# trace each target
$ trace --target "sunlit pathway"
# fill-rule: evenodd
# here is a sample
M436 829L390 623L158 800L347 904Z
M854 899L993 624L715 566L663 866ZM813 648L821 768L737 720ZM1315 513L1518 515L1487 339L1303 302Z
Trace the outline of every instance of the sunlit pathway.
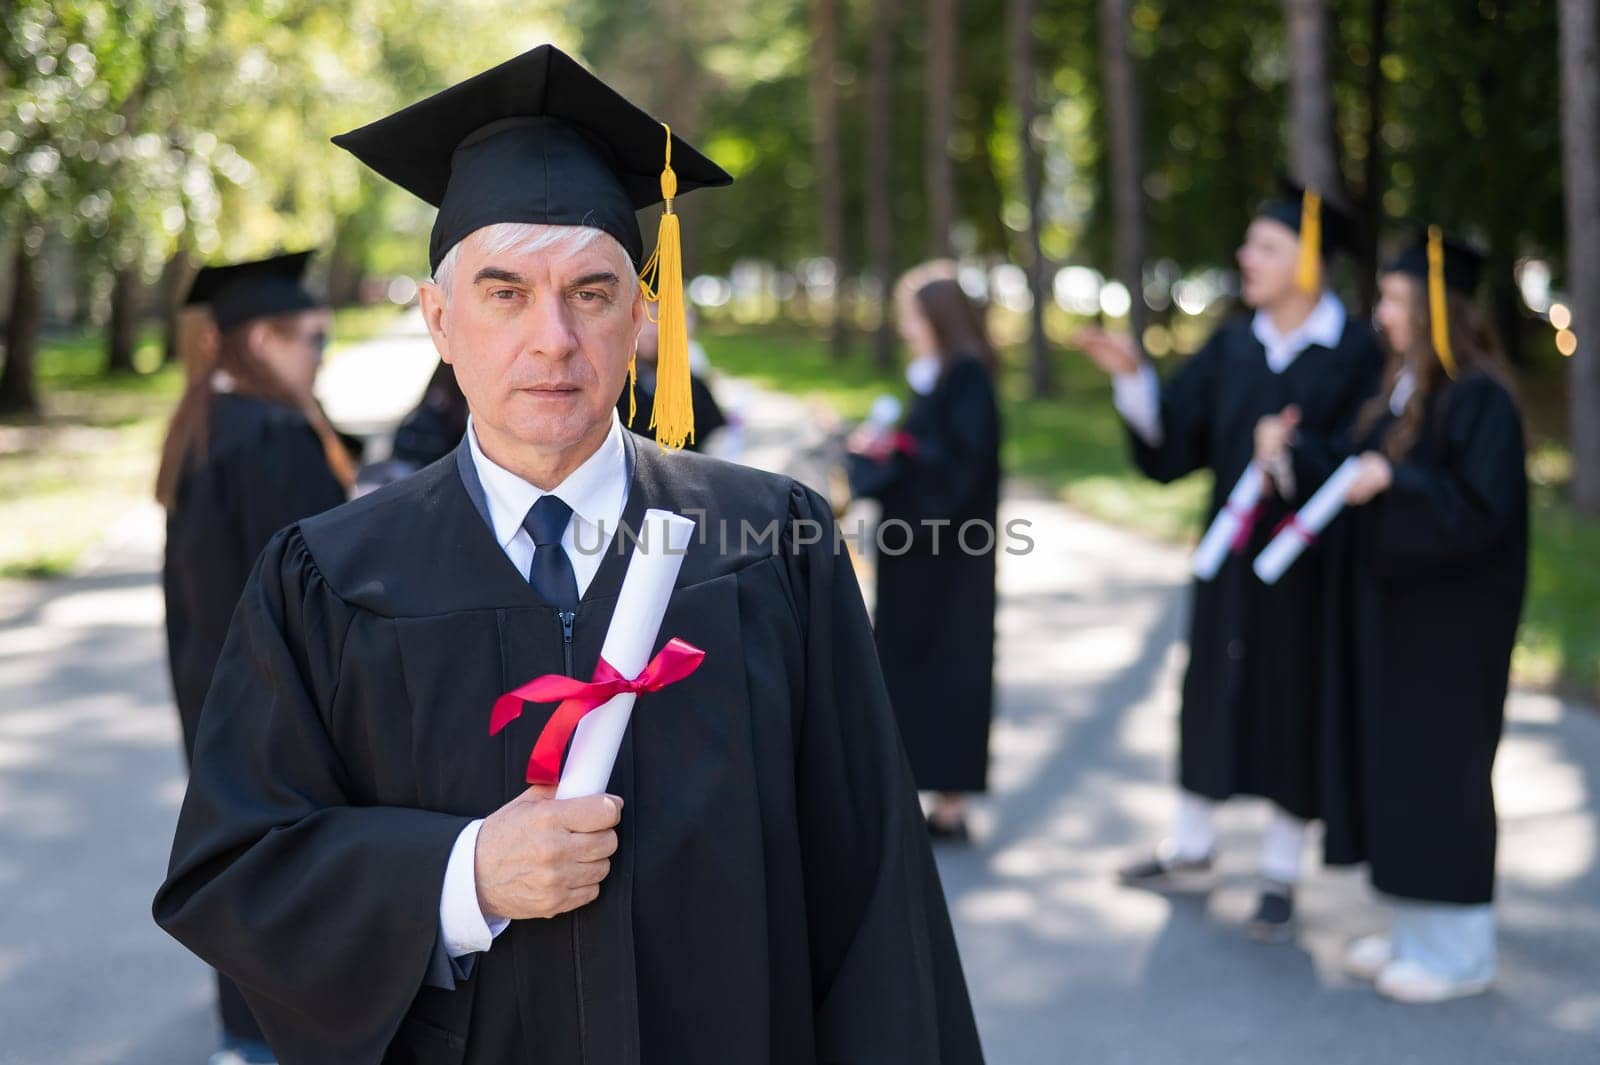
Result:
M992 795L981 808L980 840L969 849L941 851L941 862L991 1063L1202 1063L1585 1062L1600 1060L1600 892L1594 795L1600 794L1600 715L1541 696L1517 695L1497 777L1502 812L1503 960L1501 988L1481 1000L1422 1010L1389 1006L1336 974L1342 939L1371 928L1377 916L1357 873L1315 875L1303 895L1306 927L1298 946L1262 947L1241 936L1260 809L1243 804L1226 818L1228 847L1215 893L1173 900L1115 887L1110 874L1121 859L1156 838L1167 815L1185 575L1184 555L1083 519L1059 505L1011 494L1004 517L1029 520L1035 551L1002 561L1001 682ZM213 1041L209 983L204 969L151 924L147 906L162 873L183 784L182 757L162 654L158 511L142 510L119 524L79 578L0 588L0 1063L179 1065L203 1060ZM329 407L353 420L392 418L407 406L431 365L420 335L341 355ZM785 466L804 405L744 390L750 460ZM410 385L374 384L402 365Z

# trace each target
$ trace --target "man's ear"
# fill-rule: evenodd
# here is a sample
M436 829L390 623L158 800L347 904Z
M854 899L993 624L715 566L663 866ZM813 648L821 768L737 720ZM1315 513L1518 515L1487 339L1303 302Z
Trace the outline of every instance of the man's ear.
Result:
M648 311L643 295L642 289L636 286L633 294L632 313L633 325L630 350L636 351L639 339Z
M424 281L419 284L418 292L420 309L434 345L442 361L447 363L451 362L446 319L446 305L443 291L438 284L432 281Z

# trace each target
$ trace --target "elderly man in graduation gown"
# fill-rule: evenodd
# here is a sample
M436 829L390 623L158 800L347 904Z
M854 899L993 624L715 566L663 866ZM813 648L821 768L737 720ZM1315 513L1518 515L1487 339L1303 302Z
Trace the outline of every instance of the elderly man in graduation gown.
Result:
M359 1063L978 1063L982 1058L951 928L853 574L822 499L791 481L635 439L613 412L649 297L659 298L664 323L682 322L674 242L647 263L634 211L728 176L560 52L545 46L337 140L370 166L438 206L424 314L471 407L471 424L458 450L412 477L279 534L264 551L237 613L207 703L167 879L154 902L159 923L241 987L283 1063ZM564 799L525 784L525 765L551 707L536 705L491 738L489 711L499 695L539 674L593 675L634 541L646 507L696 516L702 533L687 550L660 631L704 649L703 666L670 687L640 695L606 795ZM669 412L663 434L678 445L690 428Z
M1262 891L1248 930L1260 939L1283 940L1292 933L1293 887L1299 876L1306 821L1325 819L1325 854L1332 862L1350 861L1350 798L1340 766L1351 745L1321 712L1323 605L1319 595L1319 557L1314 547L1276 586L1264 585L1249 568L1276 528L1319 484L1296 484L1289 471L1279 469L1245 533L1213 579L1196 581L1191 604L1189 654L1180 715L1180 802L1172 832L1152 858L1128 866L1121 877L1130 884L1158 886L1210 869L1216 844L1214 803L1237 795L1264 796L1274 807L1261 850ZM1363 399L1375 389L1384 362L1371 328L1352 317L1324 283L1324 255L1352 243L1354 221L1310 190L1285 182L1281 197L1262 204L1238 253L1243 301L1254 313L1228 320L1164 383L1124 339L1087 329L1078 338L1086 353L1114 376L1115 406L1128 425L1134 460L1144 474L1165 484L1204 468L1214 475L1207 521L1213 521L1253 457L1255 424L1264 416L1282 413L1317 431L1348 427Z

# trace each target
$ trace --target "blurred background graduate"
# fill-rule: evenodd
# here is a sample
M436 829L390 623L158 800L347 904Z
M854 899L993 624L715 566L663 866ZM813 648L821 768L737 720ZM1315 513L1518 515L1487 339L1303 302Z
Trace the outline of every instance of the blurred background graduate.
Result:
M157 494L168 515L163 575L169 666L182 725L186 758L192 760L201 709L239 596L261 549L278 529L344 502L356 466L344 442L331 428L312 395L331 318L303 285L302 277L311 253L307 252L233 265L202 268L187 296L184 361L187 384L170 423L158 476ZM257 1025L235 985L218 975L224 1048L215 1060L271 1061Z
M918 788L936 793L928 824L935 838L967 840L964 796L986 790L993 687L1001 427L994 380L996 356L979 309L957 283L953 262L932 262L907 273L896 287L896 319L911 359L906 372L913 396L902 423L885 431L863 430L852 439L854 492L882 501L882 530L876 562L875 636L885 678Z
M1346 702L1360 740L1358 798L1372 885L1392 902L1391 930L1352 943L1346 967L1398 1001L1431 1002L1483 992L1496 972L1494 874L1497 829L1491 774L1503 723L1509 668L1527 580L1528 525L1524 430L1498 337L1473 299L1482 264L1479 252L1430 228L1383 271L1376 317L1389 356L1382 390L1365 405L1345 451L1359 454L1361 469L1346 498L1352 504L1339 569L1341 669L1355 675ZM1292 441L1296 467L1315 473L1343 457L1311 433L1267 434Z
M1124 883L1156 887L1210 869L1217 843L1213 804L1236 795L1261 796L1274 804L1261 853L1261 895L1248 929L1260 939L1287 939L1293 928L1293 886L1298 879L1307 821L1330 815L1324 848L1333 859L1347 850L1344 797L1326 793L1345 779L1323 764L1330 753L1320 734L1321 632L1326 620L1319 598L1319 554L1314 548L1275 586L1266 586L1250 572L1250 563L1295 503L1319 485L1295 483L1287 468L1278 469L1245 536L1213 579L1195 581L1180 719L1180 804L1171 834L1150 857L1121 870ZM1135 463L1147 476L1166 483L1205 468L1214 478L1207 520L1213 521L1253 458L1256 421L1287 409L1289 419L1327 432L1349 427L1360 404L1376 387L1383 360L1370 327L1348 315L1340 299L1325 286L1325 258L1354 244L1354 220L1312 191L1285 183L1281 197L1262 204L1238 252L1242 300L1254 313L1229 320L1163 384L1129 339L1094 329L1081 330L1075 341L1113 379L1116 408L1128 425Z

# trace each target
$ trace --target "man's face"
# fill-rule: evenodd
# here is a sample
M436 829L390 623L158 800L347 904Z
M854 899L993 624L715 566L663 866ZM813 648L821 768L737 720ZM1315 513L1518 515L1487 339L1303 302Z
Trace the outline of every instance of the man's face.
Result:
M1270 309L1296 293L1295 274L1300 248L1298 236L1292 229L1275 220L1263 217L1255 219L1248 228L1245 239L1237 253L1241 285L1241 298L1246 305L1258 309Z
M601 235L576 252L558 247L534 252L483 253L475 234L462 241L448 294L431 284L422 286L423 312L441 359L452 365L475 422L495 436L544 450L557 450L577 445L607 428L645 314L639 289L625 280L631 275L626 254L614 239Z

